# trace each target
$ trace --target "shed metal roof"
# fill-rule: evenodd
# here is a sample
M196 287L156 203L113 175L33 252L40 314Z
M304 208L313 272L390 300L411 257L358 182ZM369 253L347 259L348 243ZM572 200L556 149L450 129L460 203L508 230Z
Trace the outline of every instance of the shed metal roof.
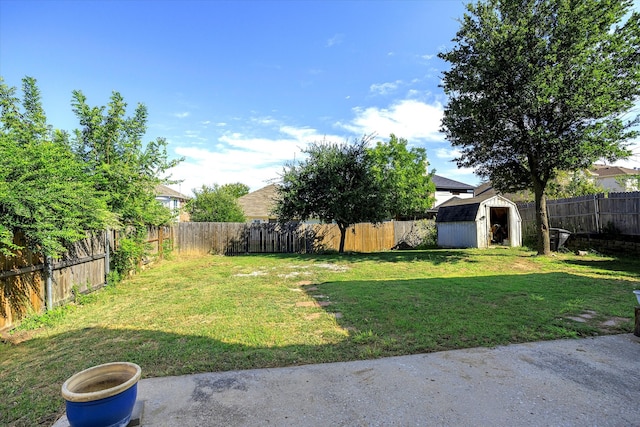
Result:
M445 206L441 206L438 211L436 219L436 222L451 222L474 221L477 215L480 204L480 202L476 202L477 203Z
M436 222L450 222L473 221L476 219L478 210L481 204L487 200L494 198L499 198L514 206L516 204L501 196L493 194L485 194L477 197L464 199L455 197L440 205L437 213Z

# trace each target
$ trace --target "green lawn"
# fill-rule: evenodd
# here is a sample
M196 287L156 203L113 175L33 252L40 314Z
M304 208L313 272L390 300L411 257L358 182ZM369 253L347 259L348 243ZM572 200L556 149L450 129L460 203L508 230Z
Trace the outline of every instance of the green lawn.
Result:
M635 299L631 290L640 288L640 261L588 255L583 257L567 254L540 258L525 249L499 249L485 250L439 250L337 255L260 255L236 257L210 256L167 260L120 284L83 298L78 304L55 310L52 314L29 319L0 344L0 424L17 426L50 425L65 409L59 390L65 379L81 369L112 361L130 361L142 366L143 378L201 372L270 367L362 359L461 348L594 335L631 332Z

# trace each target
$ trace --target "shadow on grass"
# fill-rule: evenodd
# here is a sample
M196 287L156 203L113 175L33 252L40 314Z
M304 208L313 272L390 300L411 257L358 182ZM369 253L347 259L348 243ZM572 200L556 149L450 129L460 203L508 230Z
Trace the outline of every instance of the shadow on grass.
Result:
M615 258L593 258L585 259L581 258L575 259L571 259L564 261L568 264L586 267L596 269L606 270L616 274L618 272L632 275L640 279L640 263L637 259L629 257L617 257Z

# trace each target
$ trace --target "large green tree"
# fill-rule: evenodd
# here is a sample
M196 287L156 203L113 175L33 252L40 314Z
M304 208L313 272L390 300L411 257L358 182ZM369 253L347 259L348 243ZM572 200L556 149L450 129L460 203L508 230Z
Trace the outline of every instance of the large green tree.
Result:
M380 222L388 217L387 206L387 194L381 188L382 184L373 170L374 160L367 146L370 138L364 137L355 142L339 144L324 142L311 144L304 152L307 156L302 162L285 164L282 176L282 182L277 187L277 198L275 212L280 223L317 219L325 223L336 223L341 233L339 252L343 253L347 227L360 222Z
M432 181L432 174L427 173L428 164L426 150L421 147L407 148L408 141L391 134L388 142L378 141L376 146L370 149L374 162L373 170L378 176L380 182L384 185L384 189L387 193L387 210L390 216L396 219L423 217L428 209L432 207L435 197L435 186Z
M236 199L248 193L249 187L244 184L238 183L221 185L215 184L211 186L202 185L201 189L193 189L194 198L190 200L187 206L191 221L196 222L245 222L245 217L243 211Z
M22 87L23 99L16 97L16 88L7 86L0 78L0 253L11 256L14 250L21 248L14 236L21 235L27 247L49 256L57 256L65 251L65 245L84 238L87 231L103 229L111 218L105 204L84 172L82 163L76 161L61 132L52 130L46 120L35 78L25 76Z
M85 166L85 171L91 178L96 189L105 199L111 212L115 214L123 228L132 227L140 229L147 225L158 225L170 222L171 212L155 199L156 184L167 183L162 177L166 175L167 170L179 163L181 159L169 159L166 149L168 144L164 138L158 138L145 144L142 140L146 132L147 110L144 104L137 104L133 116L127 118L126 110L127 105L119 92L113 92L107 107L90 107L82 91L73 91L72 108L79 120L81 128L74 131L73 147L77 156Z
M637 121L626 116L640 94L640 14L631 11L632 1L608 0L490 0L468 5L452 49L438 55L451 64L451 69L444 73L443 87L449 98L441 126L453 146L460 148L461 154L456 160L460 167L473 167L480 176L490 179L495 187L504 192L531 189L535 195L539 254L549 254L549 227L546 209L546 186L562 171L574 171L586 168L598 159L614 160L630 155L625 143L638 134L632 127Z

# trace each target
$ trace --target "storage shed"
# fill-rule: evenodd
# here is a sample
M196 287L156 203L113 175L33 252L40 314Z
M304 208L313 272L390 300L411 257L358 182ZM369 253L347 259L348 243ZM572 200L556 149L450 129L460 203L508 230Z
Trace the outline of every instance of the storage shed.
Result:
M522 245L522 237L521 218L515 203L499 195L488 195L465 199L454 198L444 203L439 207L436 219L438 247L447 248L487 248L491 246L507 246L516 247Z

